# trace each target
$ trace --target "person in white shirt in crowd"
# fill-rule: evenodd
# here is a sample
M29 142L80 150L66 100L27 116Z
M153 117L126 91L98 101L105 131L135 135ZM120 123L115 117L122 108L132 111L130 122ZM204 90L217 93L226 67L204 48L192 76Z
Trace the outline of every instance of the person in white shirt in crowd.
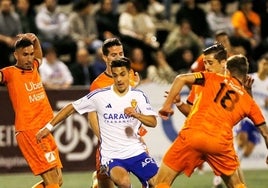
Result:
M37 12L35 20L37 28L39 32L39 36L41 43L41 45L46 42L53 44L59 56L64 55L65 55L66 58L65 63L67 64L75 62L76 57L77 46L74 40L71 38L70 33L70 24L68 19L68 15L61 11L57 0L44 0L44 2L40 7L39 11Z
M210 29L212 33L216 33L217 31L222 30L226 32L229 36L233 34L234 30L233 26L231 22L231 17L226 14L222 9L222 2L219 0L210 0L210 9L206 15L206 18Z
M46 44L43 48L44 58L43 56L42 62L43 62L39 69L43 84L44 84L45 88L56 89L63 89L67 88L71 86L73 82L73 78L71 73L69 69L66 64L59 59L56 52L54 47L50 44Z
M95 19L91 12L92 8L92 2L88 0L78 0L74 2L72 11L71 12L69 17L70 31L70 35L72 38L77 44L78 48L87 48L89 52L94 54L98 48L102 47L103 41L99 40L99 35Z

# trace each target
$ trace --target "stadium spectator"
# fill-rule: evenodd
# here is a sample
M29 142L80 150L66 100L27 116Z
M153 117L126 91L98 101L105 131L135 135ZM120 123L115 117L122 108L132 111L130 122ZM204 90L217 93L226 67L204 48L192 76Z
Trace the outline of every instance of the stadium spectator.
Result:
M39 11L37 13L36 17L35 22L39 31L40 41L41 39L41 44L44 43L51 43L55 48L59 56L65 55L68 58L65 58L65 62L69 67L70 63L75 62L75 57L77 46L75 42L70 36L70 28L69 30L70 24L67 16L65 13L61 12L57 3L57 0L44 0L44 2L41 6Z
M202 39L204 44L206 43L206 39L210 39L211 37L211 32L208 23L206 19L206 14L204 10L198 7L195 1L197 0L182 0L181 5L175 16L176 16L176 22L178 25L181 21L182 20L186 19L189 20L192 30L192 31Z
M206 18L210 29L212 33L216 33L217 31L222 30L226 32L229 36L233 35L233 26L231 22L231 17L226 14L223 10L222 4L221 0L210 0L210 9L206 15Z
M92 61L92 65L95 75L98 76L105 71L106 67L106 64L104 60L103 59L102 47L101 47L98 49L97 50Z
M147 62L152 62L152 52L156 51L159 46L159 42L157 41L156 34L156 28L154 23L150 16L145 13L145 9L142 4L142 1L136 0L127 0L125 8L121 13L119 17L119 21L118 25L121 39L123 44L126 51L130 52L133 46L141 48L145 53L145 58Z
M260 29L261 21L260 17L257 13L252 10L252 0L240 0L239 3L239 9L232 14L232 24L234 28L234 32L235 36L249 41L251 45L251 48L254 49L260 42L261 37L260 33Z
M142 49L138 47L134 47L131 51L129 55L126 55L130 58L131 62L131 67L133 70L133 71L138 73L141 79L141 81L145 80L147 77L147 72L148 62L147 64L146 60L144 56L144 53Z
M22 28L19 16L13 9L13 4L11 0L1 0L0 3L0 57L1 55L0 68L1 68L12 65L16 62L15 61L12 55L12 53L14 49L14 44L16 39L16 35L22 33Z
M166 59L165 55L162 50L159 49L154 55L154 57L156 64L154 65L150 65L147 69L147 80L151 81L152 82L160 84L171 84L178 73L174 71L173 70L169 65Z
M25 33L35 33L37 36L38 34L38 30L35 21L36 13L34 7L31 5L29 0L17 0L15 9L19 16L22 27L22 32Z
M55 49L52 45L48 44L44 45L43 46L44 56L42 60L42 64L39 69L41 78L43 83L46 88L53 89L64 89L68 88L72 85L73 81L73 78L71 73L67 65L58 58L57 53Z
M114 11L112 5L114 0L101 0L100 3L100 8L96 11L95 16L97 27L99 34L99 38L104 41L105 40L109 38L120 37L120 34L118 26L119 18L119 13Z
M176 72L177 70L177 64L179 64L178 60L181 55L179 52L181 52L181 50L186 48L191 50L193 54L194 58L196 58L201 54L204 47L202 40L192 31L191 26L189 21L185 19L186 20L181 20L180 24L175 27L168 35L166 40L164 43L162 48L167 58L167 60Z
M95 73L92 64L89 54L88 50L85 48L79 48L76 55L76 63L75 63L70 66L70 70L72 74L74 80L72 85L84 85L89 87L91 83L95 79L97 75Z
M99 47L101 47L103 42L99 39L99 34L97 28L96 22L94 16L90 13L92 8L92 4L91 1L85 0L78 0L74 2L73 6L73 10L70 15L69 17L70 29L70 35L72 38L77 44L78 48L87 48L90 53L94 54Z

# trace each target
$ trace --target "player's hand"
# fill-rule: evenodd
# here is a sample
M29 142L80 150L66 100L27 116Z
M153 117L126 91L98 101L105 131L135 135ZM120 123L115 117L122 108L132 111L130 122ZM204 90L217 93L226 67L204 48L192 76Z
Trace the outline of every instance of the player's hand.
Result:
M251 90L253 82L254 82L254 79L249 75L247 75L245 82L243 84L246 89L250 89Z
M41 129L40 129L36 135L37 142L40 143L42 138L46 137L49 133L50 135L50 132L48 128L44 127Z
M34 33L25 33L23 34L19 34L15 37L22 38L27 38L33 42L35 41L37 37L36 36Z
M170 107L169 109L167 108L162 107L158 112L160 117L165 120L169 119L170 116L174 114L174 112Z
M128 107L124 109L124 113L129 116L131 117L135 117L135 114L137 114L136 110L132 107Z

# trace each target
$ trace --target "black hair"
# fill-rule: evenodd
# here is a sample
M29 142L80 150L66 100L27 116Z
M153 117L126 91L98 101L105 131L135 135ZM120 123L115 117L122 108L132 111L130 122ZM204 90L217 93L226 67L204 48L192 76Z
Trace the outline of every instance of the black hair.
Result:
M109 52L109 50L107 50L111 47L116 46L122 46L122 45L121 41L117 38L108 38L110 39L106 39L104 42L102 46L102 51L103 55L107 56Z
M80 11L84 9L89 5L92 4L91 0L76 0L73 4L72 10L73 9L75 11Z
M224 46L220 43L215 43L215 44L209 47L204 50L203 49L203 54L205 55L214 54L214 58L218 60L220 63L222 60L226 60L227 58L227 52Z
M219 30L214 33L214 38L216 38L220 36L228 36L227 32L223 30Z
M128 71L129 69L130 71L131 65L130 59L125 57L121 57L120 59L113 60L111 63L111 68L118 67L126 67Z
M30 39L26 38L21 38L17 40L14 46L16 51L18 49L20 48L23 48L33 45L33 43Z
M249 67L249 63L247 57L243 55L239 54L240 55L234 55L228 58L227 61L227 68L233 76L235 75L244 76L248 73Z

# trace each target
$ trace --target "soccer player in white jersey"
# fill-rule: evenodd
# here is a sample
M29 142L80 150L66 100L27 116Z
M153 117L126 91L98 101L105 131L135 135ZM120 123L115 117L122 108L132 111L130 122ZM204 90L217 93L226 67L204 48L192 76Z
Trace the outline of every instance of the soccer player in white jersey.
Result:
M93 111L97 112L99 122L98 127L92 127L94 134L98 137L101 142L100 150L101 158L101 163L106 171L105 171L116 185L121 188L131 188L131 181L129 172L133 173L141 182L146 187L152 187L158 167L154 159L147 154L146 147L140 139L138 132L139 128L142 124L149 127L155 127L157 124L156 113L151 106L147 97L143 92L130 86L129 82L130 66L130 62L128 58L123 57L123 58L113 61L111 65L113 80L114 78L114 84L108 87L102 89L98 89L94 91L74 102L69 104L62 109L56 115L50 122L48 126L52 128L70 115L75 112L82 114ZM38 132L37 137L37 141L44 137L49 133L49 129L45 128Z
M268 121L267 116L268 118L268 54L264 54L258 61L258 71L254 73L251 74L251 76L254 81L252 85L252 93L253 97L256 102L260 107L261 108L264 115L265 118L266 116L266 121ZM244 158L249 157L252 153L257 144L261 143L261 136L258 130L248 118L242 120L236 130L237 136L236 136L238 147L238 154L240 161Z

